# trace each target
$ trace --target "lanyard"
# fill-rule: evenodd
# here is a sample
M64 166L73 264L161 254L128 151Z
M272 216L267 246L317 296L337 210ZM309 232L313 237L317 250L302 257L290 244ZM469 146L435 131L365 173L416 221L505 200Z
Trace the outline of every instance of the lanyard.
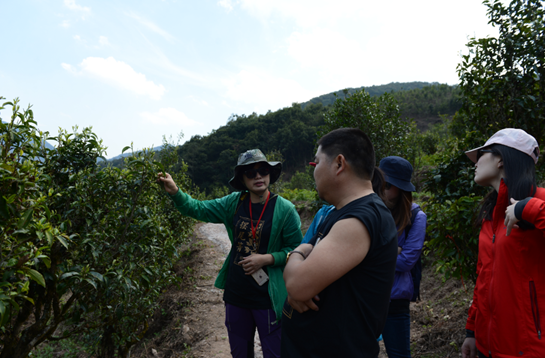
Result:
M269 192L265 204L262 210L262 212L258 220L255 229L253 225L252 208L251 196L250 195L249 206L250 218L252 234L253 239L255 240L256 231L259 225L261 219L263 215L269 200L270 196L270 190Z

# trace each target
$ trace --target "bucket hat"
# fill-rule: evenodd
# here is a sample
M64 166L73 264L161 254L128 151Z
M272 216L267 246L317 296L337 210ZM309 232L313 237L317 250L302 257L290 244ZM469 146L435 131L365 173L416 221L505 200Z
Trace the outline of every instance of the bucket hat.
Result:
M385 176L385 181L390 184L395 186L400 189L408 192L412 192L416 191L415 186L410 182L412 175L413 171L413 167L406 159L396 156L390 156L382 159L379 164L379 168L384 172Z
M522 129L508 128L504 128L496 133L486 141L485 145L465 152L469 159L476 163L477 159L478 150L489 146L493 144L500 144L520 151L532 157L535 163L537 163L539 155L539 147L535 138L523 130Z
M230 185L238 191L242 191L247 189L243 182L242 177L243 172L246 166L252 165L256 163L267 163L271 167L270 180L270 185L277 181L280 176L282 169L282 163L275 161L268 161L266 157L261 150L257 149L252 149L240 154L238 158L237 164L234 169L235 173L233 177L229 182Z

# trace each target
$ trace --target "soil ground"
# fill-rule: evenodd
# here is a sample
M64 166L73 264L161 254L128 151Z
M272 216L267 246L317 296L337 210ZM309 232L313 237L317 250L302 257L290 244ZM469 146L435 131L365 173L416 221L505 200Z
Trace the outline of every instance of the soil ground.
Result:
M181 284L172 286L161 296L160 306L149 323L149 328L143 340L132 349L130 357L135 358L179 358L183 357L204 358L212 357L223 358L231 357L229 346L227 331L224 325L224 304L222 298L223 291L215 288L213 284L230 248L226 230L222 225L198 223L195 227L194 234L181 249L181 257L174 270L176 275L181 278ZM461 356L460 349L465 336L465 322L472 297L473 286L466 283L466 287L458 280L444 281L440 275L436 274L431 266L431 259L425 258L423 262L423 277L421 285L421 301L411 304L411 349L413 358L452 358ZM77 342L72 342L70 347L53 344L47 347L52 353L46 357L74 357L83 358L89 356L77 349ZM304 233L307 229L313 216L308 210L302 209L300 213ZM262 358L259 340L256 334L255 345L256 358ZM382 341L380 358L387 357Z
M222 291L213 286L214 280L223 262L230 247L226 232L222 225L198 223L192 238L183 248L183 256L175 270L177 275L183 278L181 286L173 286L161 297L161 307L155 314L145 338L142 342L133 348L130 357L160 357L164 358L187 357L231 357L227 333L224 323L224 305L222 299ZM434 273L428 260L424 260L423 280L421 286L421 301L411 304L411 339L412 357L417 358L461 357L460 348L465 336L464 326L473 290L473 286L464 287L460 281L454 280L443 281L440 275ZM255 351L258 358L262 357L258 338L256 335ZM380 358L387 357L382 342ZM309 223L303 215L304 230Z

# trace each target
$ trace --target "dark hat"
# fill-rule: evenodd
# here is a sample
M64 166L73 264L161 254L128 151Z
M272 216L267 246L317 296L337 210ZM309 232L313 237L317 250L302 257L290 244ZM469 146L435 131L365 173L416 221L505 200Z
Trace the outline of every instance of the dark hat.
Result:
M411 181L413 171L413 167L406 159L396 156L390 156L383 158L380 162L379 167L384 173L386 182L397 187L402 190L409 192L417 191Z
M282 169L282 162L269 162L264 154L258 149L253 149L245 152L239 155L238 159L237 164L234 169L235 173L234 177L229 181L229 184L238 191L242 191L247 189L243 182L241 177L243 172L247 166L257 163L267 163L271 167L270 180L270 184L275 183L278 179L281 173Z

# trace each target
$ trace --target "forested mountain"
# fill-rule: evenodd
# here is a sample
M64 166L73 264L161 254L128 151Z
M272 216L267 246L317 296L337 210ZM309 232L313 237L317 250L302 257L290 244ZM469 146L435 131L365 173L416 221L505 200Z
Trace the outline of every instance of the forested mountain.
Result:
M316 97L300 105L304 108L308 105L320 103L325 106L328 106L334 103L337 98L343 98L348 95L352 94L363 89L371 95L372 97L381 95L385 93L392 93L402 91L407 91L416 89L420 89L434 85L438 85L438 83L420 82L411 82L405 83L391 82L393 83L382 85L365 87L365 86L354 88L349 88Z
M441 121L441 115L453 116L456 112L461 107L460 92L457 86L451 86L444 84L438 84L416 89L391 93L399 104L402 117L414 119L419 129L426 131L428 127Z
M338 98L343 98L363 88L347 89L315 98L303 104L297 104L261 115L254 113L247 115L232 115L225 125L205 136L194 136L178 148L178 154L188 166L188 174L198 187L209 192L214 186L227 184L232 175L239 154L249 149L259 148L266 154L274 152L283 156L284 170L288 176L298 170L302 170L313 156L319 127L324 124L324 114L329 110L329 106ZM421 131L427 130L429 125L441 121L440 115L452 116L460 106L457 87L442 84L419 82L393 83L387 85L366 87L365 91L377 98L384 93L390 93L398 103L402 118L414 119ZM115 166L123 166L123 158L109 161Z
M385 93L391 93L399 104L402 117L414 119L417 125L420 130L426 130L430 124L435 124L441 120L440 114L452 116L461 106L457 87L445 84L422 82L418 82L400 83L394 82L389 84L376 86L353 88L349 88L327 94L314 98L307 102L301 104L304 110L307 105L320 103L325 106L333 104L336 99L345 97L363 89L373 97L381 95Z
M281 152L283 159L284 171L293 173L297 169L303 168L313 156L316 135L319 126L323 124L323 115L327 109L320 104L310 105L303 110L299 104L262 115L254 114L248 115L234 115L230 117L227 124L213 131L208 136L194 136L188 141L179 147L179 156L188 164L188 173L194 182L202 189L208 190L215 185L226 185L231 177L239 154L250 149L259 148L266 154L273 152Z

